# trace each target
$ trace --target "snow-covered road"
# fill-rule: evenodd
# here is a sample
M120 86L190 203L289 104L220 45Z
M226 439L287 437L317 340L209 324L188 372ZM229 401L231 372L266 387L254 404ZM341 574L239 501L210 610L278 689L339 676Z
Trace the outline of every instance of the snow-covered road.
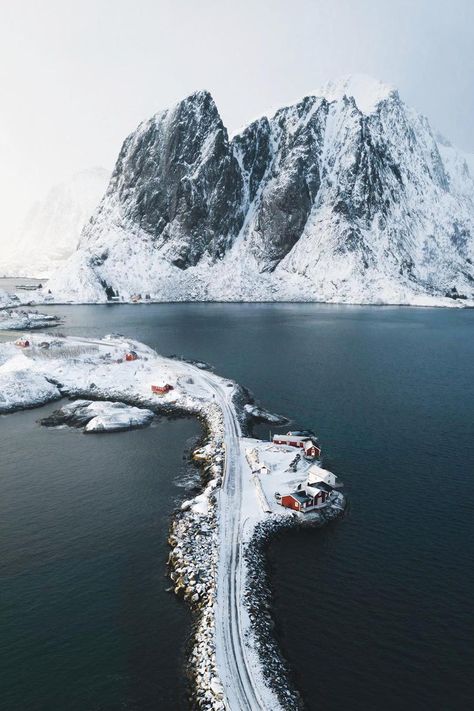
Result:
M250 711L269 708L262 699L258 690L258 683L253 677L251 664L247 656L243 628L241 623L242 605L241 595L243 587L242 582L241 536L242 480L241 451L240 442L241 430L237 414L232 399L234 388L223 385L221 379L207 373L201 373L201 376L215 393L217 400L223 409L225 428L225 463L223 481L219 496L219 552L218 575L215 618L216 654L217 669L223 687L226 707L234 711Z

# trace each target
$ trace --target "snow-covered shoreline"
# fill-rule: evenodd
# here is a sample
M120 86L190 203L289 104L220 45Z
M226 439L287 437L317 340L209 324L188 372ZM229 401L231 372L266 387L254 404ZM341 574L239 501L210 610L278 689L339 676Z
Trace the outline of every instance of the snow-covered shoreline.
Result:
M288 474L287 464L294 452L277 453L271 444L243 436L241 425L251 417L265 417L265 412L246 396L246 391L232 382L184 361L163 358L145 345L127 339L109 337L99 340L80 338L54 338L47 334L34 334L28 348L20 349L13 342L0 344L0 414L40 405L63 397L84 398L93 403L79 404L79 415L92 404L90 415L105 412L118 403L162 414L196 416L205 424L206 440L192 455L202 463L203 491L185 503L172 521L169 537L171 548L169 561L174 590L188 601L196 615L188 667L191 671L194 703L197 708L218 710L247 708L286 709L281 683L277 694L265 662L265 650L271 642L261 634L268 635L269 629L259 624L251 609L258 609L259 591L249 574L248 561L254 550L258 554L255 536L265 529L267 534L281 526L298 524L297 515L270 502L275 485L294 484L295 473ZM258 448L273 470L272 477L259 477L249 464L249 449ZM315 517L317 526L342 511L338 505ZM284 674L284 666L277 664L271 668L280 675ZM159 384L159 395L152 392L152 384ZM133 361L125 360L130 351L137 356ZM338 493L334 503L344 501ZM77 403L69 408L76 412Z
M44 314L33 310L17 309L9 309L5 308L0 311L0 331L39 330L45 328L50 328L59 324L59 318L53 315Z
M286 295L272 299L263 296L259 298L255 293L236 297L222 298L215 298L211 295L193 298L186 294L181 295L176 294L173 298L159 297L150 294L150 299L144 299L137 302L130 296L124 297L119 300L108 300L105 296L101 298L70 298L64 297L52 298L50 294L42 294L36 291L28 300L28 304L39 306L52 305L108 305L116 306L134 304L194 304L198 303L231 304L309 304L353 306L426 308L474 308L474 299L469 299L423 295L410 295L405 298L399 297L386 298L382 297L362 299L345 298L337 295L332 298L311 297L307 294L296 295L290 298Z
M273 298L269 298L269 292L250 285L247 291L225 295L204 290L191 294L187 287L181 291L177 287L172 294L156 294L152 292L137 300L136 295L123 293L119 299L109 299L102 290L85 290L68 293L51 293L48 287L12 294L8 294L0 292L0 321L2 309L18 309L33 306L54 306L107 305L111 306L147 304L191 304L202 303L225 304L313 304L343 306L405 307L414 308L474 308L474 299L468 299L458 295L446 296L397 292L389 293L369 293L364 296L360 295L356 298L337 291L332 296L313 293L310 288L304 289L299 288L293 293L290 284L288 289L279 290L275 287L269 291L273 293ZM193 284L193 290L200 282L201 278L198 271L187 280ZM182 273L175 274L172 278L179 281Z

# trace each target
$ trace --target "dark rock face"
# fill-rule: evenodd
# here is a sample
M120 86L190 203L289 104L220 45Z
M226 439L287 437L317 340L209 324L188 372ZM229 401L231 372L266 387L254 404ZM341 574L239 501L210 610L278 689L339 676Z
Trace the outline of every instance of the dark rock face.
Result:
M145 288L157 294L160 288L146 272L146 264L153 262L155 271L163 265L178 267L183 273L197 265L209 270L201 278L197 292L205 297L212 281L212 269L227 258L234 245L239 245L239 258L266 280L274 273L303 275L315 295L333 297L341 284L349 301L364 292L364 282L402 284L402 290L444 295L454 283L461 292L474 293L474 189L466 165L448 174L443 155L447 144L436 143L427 120L407 108L393 89L379 99L370 111L363 112L351 95L332 98L309 96L294 105L280 110L271 118L261 117L230 141L210 93L199 91L140 125L124 143L104 199L82 235L80 249L86 250L88 266L100 283L116 293L123 293L119 273L130 257L136 257L136 269L143 270ZM230 298L224 282L221 291L226 299Z
M197 92L178 104L175 108L162 112L140 126L123 144L102 208L107 210L107 202L112 198L118 200L126 219L146 233L157 247L165 247L164 253L171 263L183 269L195 264L206 253L213 258L222 257L232 238L238 232L243 221L243 181L239 166L229 142L227 133L209 92Z
M254 122L249 126L239 135L235 136L232 142L235 153L239 158L246 191L247 204L252 203L256 196L259 187L264 176L270 165L272 157L272 149L270 141L271 137L271 130L269 121L265 116L261 119Z
M293 107L279 111L272 120L272 131L275 149L272 165L262 190L259 203L256 207L255 230L251 248L261 266L262 271L272 271L289 252L299 239L302 233L321 184L321 156L324 128L327 116L328 103L314 97L309 97Z

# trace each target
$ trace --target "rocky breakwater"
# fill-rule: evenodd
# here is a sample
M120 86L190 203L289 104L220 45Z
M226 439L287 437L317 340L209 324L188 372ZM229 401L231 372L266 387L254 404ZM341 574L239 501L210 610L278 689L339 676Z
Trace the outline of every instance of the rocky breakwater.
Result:
M194 626L192 645L188 661L188 673L191 689L191 700L193 707L211 711L220 711L225 708L223 701L223 689L217 673L215 649L214 610L216 596L218 553L218 528L216 491L221 485L224 462L223 440L224 436L224 425L222 412L217 405L210 405L203 414L206 430L205 442L193 454L193 458L201 463L201 474L204 487L203 492L193 499L184 502L171 525L169 540L172 549L169 556L170 575L175 593L183 597L191 606L196 615Z
M298 515L273 515L257 524L252 533L245 543L244 551L245 581L244 604L249 616L251 631L248 643L255 653L266 684L274 691L283 709L295 711L304 709L304 703L292 681L291 671L281 652L274 634L275 624L272 615L271 589L268 577L267 548L271 538L287 529L304 526L313 527L320 527L344 515L345 507L345 497L339 492L334 492L334 498L331 504L314 514L308 514L303 517Z

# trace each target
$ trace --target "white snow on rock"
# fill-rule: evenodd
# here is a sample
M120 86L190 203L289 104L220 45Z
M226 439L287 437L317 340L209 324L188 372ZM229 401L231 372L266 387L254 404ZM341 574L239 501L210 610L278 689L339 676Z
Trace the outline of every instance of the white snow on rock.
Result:
M16 410L41 405L60 398L60 391L56 385L48 381L44 374L35 372L31 362L22 352L5 359L0 366L0 413L5 413ZM6 350L3 344L1 349Z
M340 101L345 97L353 97L359 110L368 115L375 111L380 102L386 99L392 94L396 93L396 88L364 74L351 74L334 81L329 81L314 93L318 96L323 96L329 102L336 101Z
M405 304L423 306L458 306L474 304L474 186L471 160L433 132L427 119L405 105L394 88L363 76L354 76L335 82L268 117L263 116L230 140L211 96L199 91L140 125L124 143L106 194L82 233L78 249L48 283L56 301L103 302L110 298L127 301L148 295L152 301L318 301L334 303ZM34 298L47 298L46 289Z
M122 402L104 401L94 401L79 399L64 406L49 417L42 423L50 426L56 424L60 425L64 423L79 427L84 427L84 433L112 432L148 426L154 418L154 414L151 410L128 405Z
M278 424L286 419L276 414L271 413L264 409L253 403L248 403L244 405L244 409L248 414L257 419L260 419L270 423Z
M103 408L103 414L97 415L90 420L85 428L85 432L98 432L126 430L132 428L143 427L149 424L154 417L154 413L146 409L142 409L130 406L118 407L122 403L107 403L107 407Z
M0 288L0 319L4 317L3 311L15 308L19 306L23 301L17 294L7 292Z
M58 322L58 318L53 315L40 313L34 310L14 309L5 309L0 309L0 330L24 330L37 329L51 326Z

